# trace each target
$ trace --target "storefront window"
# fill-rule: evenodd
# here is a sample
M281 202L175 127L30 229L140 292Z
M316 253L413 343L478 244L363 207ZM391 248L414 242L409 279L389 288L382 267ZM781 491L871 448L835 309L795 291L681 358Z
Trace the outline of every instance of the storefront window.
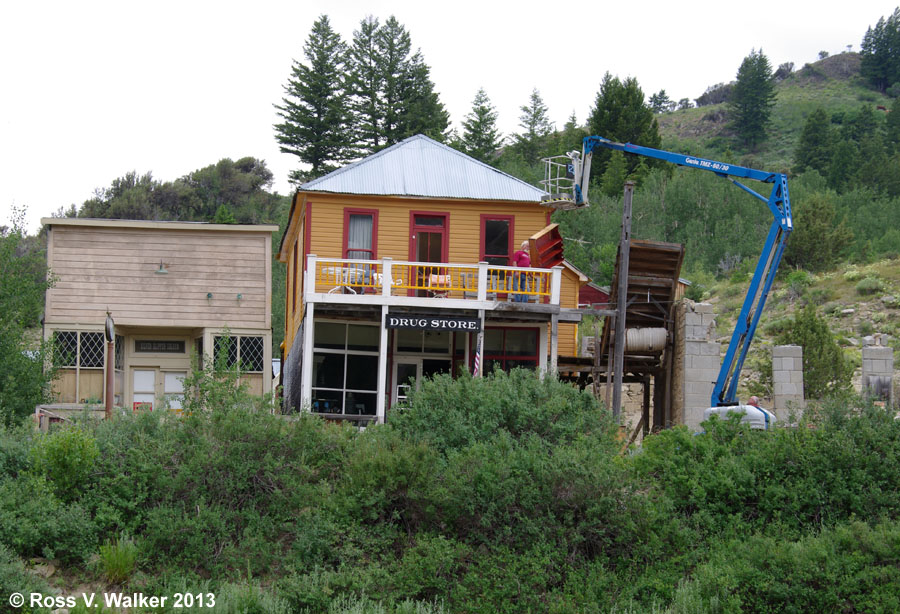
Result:
M332 322L316 321L314 333L312 411L320 413L354 415L372 415L376 414L379 334L379 326Z
M517 367L526 368L535 368L539 365L538 345L540 336L538 328L487 328L485 332L484 351L484 373L490 373L495 367L507 371Z

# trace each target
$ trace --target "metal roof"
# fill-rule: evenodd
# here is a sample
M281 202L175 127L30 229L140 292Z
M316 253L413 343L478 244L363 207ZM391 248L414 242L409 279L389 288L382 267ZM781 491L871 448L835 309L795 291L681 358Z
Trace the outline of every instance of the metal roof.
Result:
M300 190L352 194L412 196L442 198L539 202L544 191L474 159L446 145L437 142L423 135L415 135L374 154L300 186Z

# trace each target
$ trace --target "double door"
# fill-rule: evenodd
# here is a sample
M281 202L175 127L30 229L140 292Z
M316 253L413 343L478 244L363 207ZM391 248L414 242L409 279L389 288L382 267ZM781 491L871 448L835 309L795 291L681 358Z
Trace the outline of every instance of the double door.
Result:
M135 411L160 409L164 407L178 411L182 410L184 397L184 380L187 374L185 371L163 371L159 369L142 367L132 369L132 409Z
M391 398L392 407L398 403L405 403L411 391L418 389L423 377L430 377L439 373L450 372L451 366L450 358L401 357L394 358L392 378L393 386Z

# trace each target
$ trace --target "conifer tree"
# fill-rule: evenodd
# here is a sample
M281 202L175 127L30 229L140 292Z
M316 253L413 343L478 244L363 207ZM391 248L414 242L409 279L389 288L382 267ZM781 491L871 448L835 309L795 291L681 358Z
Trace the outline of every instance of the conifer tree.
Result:
M886 143L890 150L895 153L900 151L900 97L894 100L890 113L886 116L885 135Z
M462 151L474 158L483 162L488 163L493 154L501 147L503 141L497 126L498 114L484 89L480 87L472 103L472 109L463 122L463 135L460 143Z
M401 141L399 128L402 102L402 91L411 45L410 36L405 27L392 15L376 32L376 65L381 77L381 90L378 98L379 114L382 135L388 145Z
M860 72L874 87L883 92L895 83L900 82L900 8L896 8L893 14L887 18L881 17L875 27L868 29L861 43L860 60Z
M652 95L649 100L649 104L653 112L657 114L674 110L676 103L669 98L665 90L663 89Z
M808 117L800 136L795 154L794 172L800 173L810 169L816 170L824 176L834 154L834 144L835 138L827 115L823 108L819 107Z
M395 142L416 134L422 134L441 142L447 140L450 117L439 97L430 78L430 69L424 62L421 52L417 51L406 63L400 89L399 115L394 138L389 137L388 142Z
M553 132L554 127L549 118L549 111L538 90L534 88L529 98L529 103L520 107L521 112L519 125L524 131L513 136L516 150L528 164L536 163L545 150L547 137Z
M646 104L643 93L636 79L630 78L623 81L607 72L604 76L588 121L590 133L618 142L628 142L644 146L658 148L661 143L657 121L651 108ZM593 153L592 173L603 173L611 154L607 149ZM638 157L629 155L625 159L628 174L634 171L639 162ZM649 165L653 167L660 165L655 161L650 160Z
M744 59L739 69L729 105L733 116L732 125L742 142L750 147L754 147L766 139L772 109L776 97L774 80L770 63L762 51L753 50Z
M291 171L292 182L301 182L325 173L348 158L350 140L344 75L346 71L346 46L331 26L327 15L322 15L315 22L303 50L306 63L294 61L291 76L284 88L286 95L276 107L283 122L275 125L276 138L282 152L293 154L312 168L307 172Z
M361 153L378 151L383 144L379 102L379 96L382 89L382 74L379 67L376 37L379 27L378 19L370 15L362 20L358 30L354 31L352 45L349 51L349 74L350 110L353 119L354 139Z
M449 114L440 100L430 76L430 70L419 50L411 55L411 38L409 32L393 15L382 24L370 15L361 21L359 29L355 31L349 57L351 107L355 129L355 139L359 148L358 154L372 153L419 132L440 141L446 140L449 123Z

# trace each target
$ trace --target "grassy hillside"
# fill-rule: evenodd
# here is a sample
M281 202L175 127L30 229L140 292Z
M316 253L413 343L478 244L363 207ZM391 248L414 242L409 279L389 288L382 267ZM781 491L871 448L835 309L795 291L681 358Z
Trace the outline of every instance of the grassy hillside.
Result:
M776 102L771 116L772 122L768 140L755 151L744 149L737 144L729 127L730 117L726 103L665 113L658 116L664 147L677 151L694 151L720 154L727 153L728 160L776 171L787 171L793 163L794 150L807 116L818 107L824 108L829 115L858 109L861 105L890 107L891 99L869 88L860 75L860 54L848 52L826 58L800 68L776 85Z

